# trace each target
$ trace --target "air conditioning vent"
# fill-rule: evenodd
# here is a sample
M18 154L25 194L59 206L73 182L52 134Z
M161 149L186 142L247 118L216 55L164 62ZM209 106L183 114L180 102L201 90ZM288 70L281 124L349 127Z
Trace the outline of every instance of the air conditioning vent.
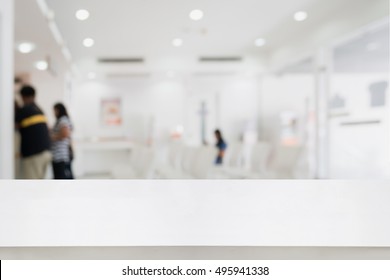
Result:
M146 72L132 72L134 73L126 72L112 72L106 74L106 78L111 79L125 79L144 78L148 78L152 75L150 73Z
M243 58L241 57L237 57L234 56L230 57L200 57L199 60L201 62L242 62Z
M195 72L191 74L195 77L223 77L234 76L238 74L237 72L233 71L226 71L222 72Z
M106 64L120 64L139 63L144 63L145 59L141 57L130 57L126 58L99 58L98 61L99 63Z

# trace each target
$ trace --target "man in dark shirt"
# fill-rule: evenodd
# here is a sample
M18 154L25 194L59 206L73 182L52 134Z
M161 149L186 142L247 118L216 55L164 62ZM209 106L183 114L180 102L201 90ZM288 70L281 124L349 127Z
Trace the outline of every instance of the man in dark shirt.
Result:
M50 137L46 118L40 108L35 103L35 89L30 86L24 86L21 90L21 94L24 106L16 112L16 125L19 129L21 136L22 171L25 179L44 179L46 174L47 168L51 161L50 144Z

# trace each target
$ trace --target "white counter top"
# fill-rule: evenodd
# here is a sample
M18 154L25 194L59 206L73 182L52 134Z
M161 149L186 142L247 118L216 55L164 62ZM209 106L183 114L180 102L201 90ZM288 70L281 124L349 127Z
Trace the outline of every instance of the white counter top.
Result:
M67 181L0 181L0 247L57 246L248 246L348 246L383 247L390 246L390 182L288 181Z

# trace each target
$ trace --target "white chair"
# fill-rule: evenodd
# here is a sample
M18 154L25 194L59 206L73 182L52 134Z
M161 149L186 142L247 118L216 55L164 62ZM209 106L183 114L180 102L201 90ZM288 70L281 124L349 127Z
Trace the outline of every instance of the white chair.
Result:
M269 143L265 142L259 142L254 145L250 158L251 166L251 171L255 173L263 173L267 171L267 166L270 158L271 150L271 146Z
M209 146L205 146L196 149L196 153L193 158L191 166L191 168L189 171L190 176L195 179L210 179L214 168L214 163L217 152L217 148Z
M168 164L174 168L176 169L180 169L181 157L182 157L183 149L183 145L180 143L172 143L170 146L168 156Z
M239 179L252 178L253 176L257 176L266 172L271 149L269 143L263 142L259 142L249 148L249 169L242 166L238 168L231 168L233 167L224 168L222 171L227 178L235 179Z
M156 166L156 174L157 178L162 179L168 179L172 177L173 176L179 176L177 175L181 170L181 164L183 151L184 147L181 143L174 142L176 143L171 143L168 148L166 156L162 163L161 162L157 168Z
M301 154L302 148L301 146L287 146L281 145L276 148L274 152L271 156L269 164L265 173L255 178L258 179L295 179L294 173L297 163Z
M182 147L181 154L181 161L178 168L166 168L163 172L159 171L159 178L164 179L209 179L212 172L215 158L217 151L215 147L192 147L188 146L186 147Z
M180 148L180 149L178 158L174 159L168 155L168 164L164 167L160 167L157 172L158 179L192 179L191 173L192 167L195 158L196 152L196 148L194 147L184 146Z
M137 174L137 178L144 179L151 179L154 177L156 158L156 153L154 149L152 148L143 148L141 154L140 159L139 157L138 163L135 167Z
M244 145L240 142L236 142L231 144L228 144L223 161L223 165L214 165L213 169L213 173L212 177L215 179L229 179L231 174L230 170L240 170L243 168L244 160ZM217 150L214 155L217 156Z
M243 144L241 143L231 143L233 144L229 144L226 151L226 155L224 161L224 165L222 166L227 167L238 168L243 166L243 155L244 157L243 150Z
M197 150L197 148L195 147L184 147L182 157L181 165L181 169L180 171L185 174L190 174L192 169L193 164L196 156Z
M111 171L113 178L118 179L151 179L154 177L156 158L155 150L151 148L147 147L135 147L132 152L131 158L128 164L114 166Z

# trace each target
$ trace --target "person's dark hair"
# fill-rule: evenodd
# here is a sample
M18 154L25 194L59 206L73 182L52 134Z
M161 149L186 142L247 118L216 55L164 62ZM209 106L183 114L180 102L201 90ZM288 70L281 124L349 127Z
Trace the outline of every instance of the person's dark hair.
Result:
M36 93L35 89L33 87L29 86L23 86L21 90L20 91L21 96L24 98L28 98L35 97Z
M69 116L67 112L66 108L62 103L58 103L54 105L54 109L58 111L57 119L58 119L64 116L69 117Z
M215 135L217 136L218 140L222 140L223 142L223 137L221 131L218 129L215 130Z
M15 77L14 80L14 84L21 84L22 83L22 79L18 77Z
M17 101L15 99L14 102L14 111L17 112L20 108L20 107Z

